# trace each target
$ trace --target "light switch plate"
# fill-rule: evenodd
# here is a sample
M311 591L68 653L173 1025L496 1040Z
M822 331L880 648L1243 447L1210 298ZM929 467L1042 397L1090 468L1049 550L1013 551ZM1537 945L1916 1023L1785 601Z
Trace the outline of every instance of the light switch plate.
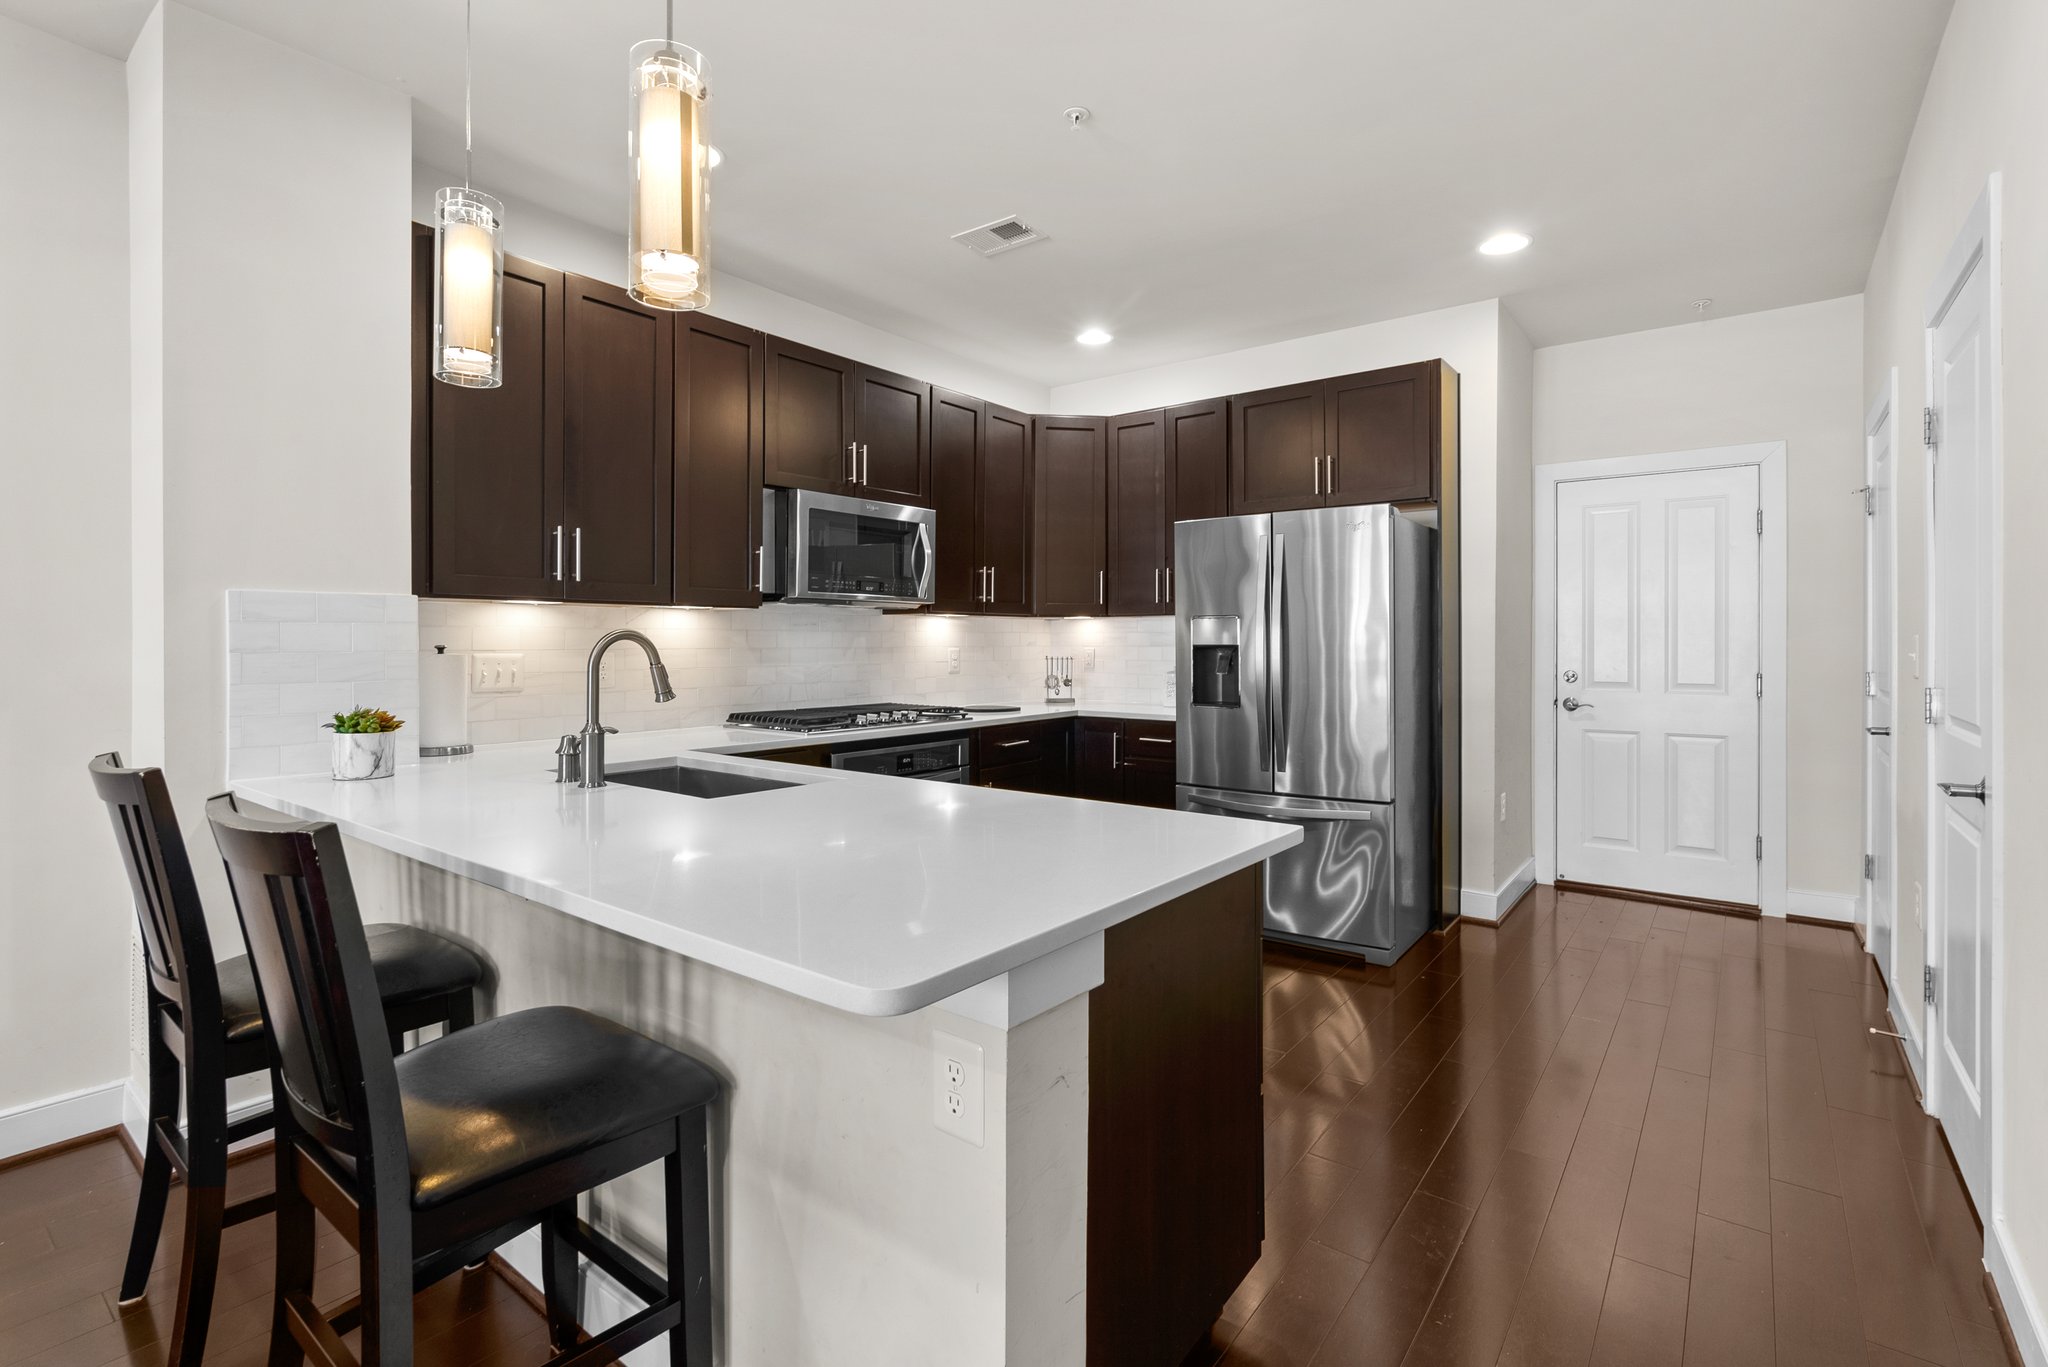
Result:
M524 655L518 652L478 652L472 654L472 690L478 693L491 694L519 693L524 689Z
M933 1122L940 1129L980 1148L985 1144L984 1060L982 1046L936 1029L932 1032Z

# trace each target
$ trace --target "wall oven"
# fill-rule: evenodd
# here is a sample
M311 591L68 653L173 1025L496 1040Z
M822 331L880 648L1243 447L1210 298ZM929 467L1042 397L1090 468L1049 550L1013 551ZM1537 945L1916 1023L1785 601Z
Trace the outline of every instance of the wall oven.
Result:
M883 607L928 605L933 602L935 581L935 511L927 508L803 490L769 489L764 491L761 591L765 597L798 603L831 603Z
M969 783L968 742L960 736L946 739L917 741L900 745L840 751L833 754L830 761L833 768L958 784Z

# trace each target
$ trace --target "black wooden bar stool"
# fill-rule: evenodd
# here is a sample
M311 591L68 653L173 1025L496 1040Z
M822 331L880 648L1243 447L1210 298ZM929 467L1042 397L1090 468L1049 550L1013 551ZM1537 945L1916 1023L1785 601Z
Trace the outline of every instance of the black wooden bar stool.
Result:
M119 1297L125 1304L143 1297L155 1257L173 1175L183 1176L187 1189L179 1290L167 1355L173 1367L196 1367L203 1357L223 1229L270 1211L270 1194L228 1204L224 1198L229 1145L274 1126L270 1107L229 1123L225 1088L230 1078L268 1070L265 1021L254 974L245 956L215 963L206 919L163 775L155 768L123 768L118 753L96 756L89 767L97 793L107 806L130 881L148 968L147 1035L149 1090L142 1185ZM439 1024L452 1031L474 1022L473 994L484 967L475 955L454 942L410 926L378 925L367 936L386 1041L392 1051L402 1047L403 1031ZM181 1092L188 1131L179 1133Z
M542 1231L544 1287L555 1367L595 1367L667 1332L672 1367L710 1367L712 1299L707 1119L721 1083L704 1064L603 1018L568 1007L541 1007L486 1021L393 1058L379 1031L375 974L338 833L331 823L259 822L223 794L207 804L270 1022L277 1137L277 1278L269 1367L294 1367L308 1354L323 1367L358 1367L339 1335L361 1327L362 1367L403 1367L412 1361L413 1294L537 1224ZM665 1176L666 1276L658 1274L576 1215L579 1194L659 1160ZM312 1302L315 1209L348 1237L359 1253L361 1292L330 1313ZM579 1343L576 1269L580 1252L647 1304L613 1328Z

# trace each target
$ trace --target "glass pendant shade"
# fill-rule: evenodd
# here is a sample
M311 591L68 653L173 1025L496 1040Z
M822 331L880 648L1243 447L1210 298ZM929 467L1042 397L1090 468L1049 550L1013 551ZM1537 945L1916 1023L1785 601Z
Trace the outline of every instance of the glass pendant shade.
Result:
M630 123L631 198L628 234L628 288L633 297L651 306L672 310L698 309L708 305L707 223L709 148L705 140L703 56L685 45L654 38L635 45L631 52Z
M463 186L439 189L435 197L434 378L462 387L493 388L502 384L502 304L503 296L502 205L490 196Z

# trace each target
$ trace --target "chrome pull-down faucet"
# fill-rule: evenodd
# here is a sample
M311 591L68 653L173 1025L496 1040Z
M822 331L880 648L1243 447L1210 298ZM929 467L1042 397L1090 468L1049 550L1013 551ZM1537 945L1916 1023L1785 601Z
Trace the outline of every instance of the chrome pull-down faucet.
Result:
M605 735L616 733L616 729L601 724L599 683L601 660L610 646L625 639L638 644L647 656L656 702L669 702L675 697L665 666L653 642L636 630L622 629L605 634L594 644L586 665L586 722L580 733L564 736L558 752L558 782L574 781L583 789L605 787Z

